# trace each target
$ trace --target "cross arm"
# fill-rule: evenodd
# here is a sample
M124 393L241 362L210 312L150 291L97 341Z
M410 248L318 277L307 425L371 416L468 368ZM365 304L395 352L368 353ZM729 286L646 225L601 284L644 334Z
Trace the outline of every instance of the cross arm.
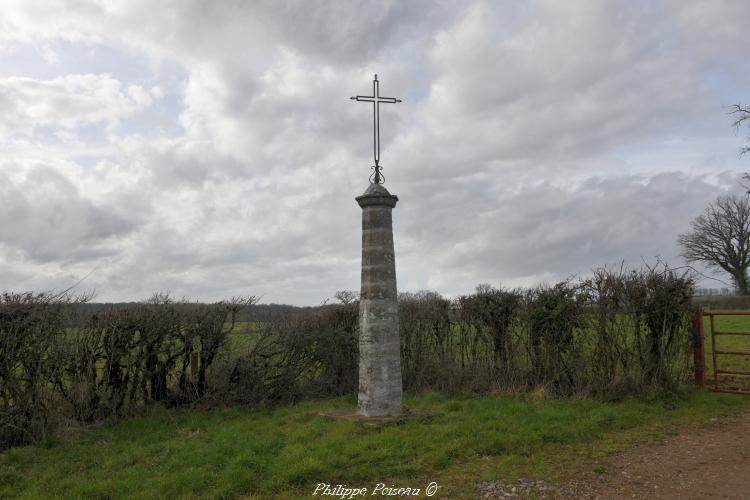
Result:
M396 103L403 102L399 99L386 97L382 97L378 96L377 99L377 102L384 103ZM375 102L376 100L373 96L354 96L349 98L352 100L370 102Z

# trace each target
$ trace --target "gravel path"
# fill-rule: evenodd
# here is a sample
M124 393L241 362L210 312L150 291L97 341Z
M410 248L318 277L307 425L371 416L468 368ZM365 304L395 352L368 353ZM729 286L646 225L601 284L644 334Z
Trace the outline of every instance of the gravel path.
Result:
M663 444L641 444L612 457L594 468L602 473L594 472L593 468L578 473L570 480L561 484L521 480L513 484L508 484L492 481L477 484L478 498L496 498L617 499L626 498L649 499L750 499L750 413L725 421L714 420L708 428L667 438Z

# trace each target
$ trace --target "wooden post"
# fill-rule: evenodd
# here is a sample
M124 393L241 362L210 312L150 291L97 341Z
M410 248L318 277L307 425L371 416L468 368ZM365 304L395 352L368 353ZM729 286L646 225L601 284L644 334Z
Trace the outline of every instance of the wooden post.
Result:
M704 341L703 309L700 306L694 309L693 326L694 354L694 367L695 383L697 387L705 389L706 383L705 356Z

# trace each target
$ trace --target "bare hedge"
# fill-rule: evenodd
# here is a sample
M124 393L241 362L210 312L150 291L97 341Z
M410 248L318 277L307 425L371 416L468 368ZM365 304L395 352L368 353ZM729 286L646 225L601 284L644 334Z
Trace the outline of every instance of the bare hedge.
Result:
M450 300L434 292L405 293L399 296L402 369L405 390L412 393L434 390L455 394L540 390L559 396L611 398L679 390L690 380L692 367L692 276L663 267L631 271L604 269L595 270L590 278L575 283L570 281L528 289L498 289L481 284L475 293ZM230 375L214 382L218 400L257 404L357 393L357 301L347 300L340 304L303 312L281 321L269 323L255 346L220 372Z
M234 324L234 313L256 299L239 299L207 305L173 301L166 295L156 295L148 302L107 310L81 319L80 299L46 294L7 294L0 295L0 448L42 439L54 424L66 418L87 422L106 418L128 416L152 402L176 404L199 400L207 393L207 374L223 347Z
M663 267L633 271L597 269L591 278L575 283L567 281L526 290L493 288L486 285L479 286L475 294L460 297L452 301L430 291L403 295L400 304L403 373L405 386L409 391L438 390L452 393L502 391L525 391L543 388L546 392L563 396L588 396L610 398L678 389L691 379L692 341L691 327L693 278Z
M214 304L193 304L158 295L143 303L107 308L81 307L81 300L43 294L5 294L0 297L0 447L41 440L58 421L71 418L83 422L129 416L155 402L168 405L241 403L254 406L356 394L358 379L358 303L351 293L339 293L340 304L293 310L272 320L256 321L247 309L256 299L235 299ZM588 279L528 289L499 289L480 284L475 293L450 300L432 291L399 296L403 380L407 393L436 390L452 394L543 391L560 396L610 398L681 389L691 378L692 342L691 323L693 279L664 267L632 271L598 269ZM235 320L240 313L246 321L238 331ZM239 346L230 349L230 334Z

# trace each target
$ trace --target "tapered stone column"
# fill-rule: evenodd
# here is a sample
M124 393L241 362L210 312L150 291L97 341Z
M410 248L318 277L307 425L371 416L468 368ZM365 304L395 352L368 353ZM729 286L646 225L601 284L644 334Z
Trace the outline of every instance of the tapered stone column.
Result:
M363 195L355 198L363 210L362 219L362 264L360 310L358 413L366 417L400 415L404 412L402 404L402 379L400 361L399 323L392 224L392 210L399 198L389 193L381 184L372 183Z

